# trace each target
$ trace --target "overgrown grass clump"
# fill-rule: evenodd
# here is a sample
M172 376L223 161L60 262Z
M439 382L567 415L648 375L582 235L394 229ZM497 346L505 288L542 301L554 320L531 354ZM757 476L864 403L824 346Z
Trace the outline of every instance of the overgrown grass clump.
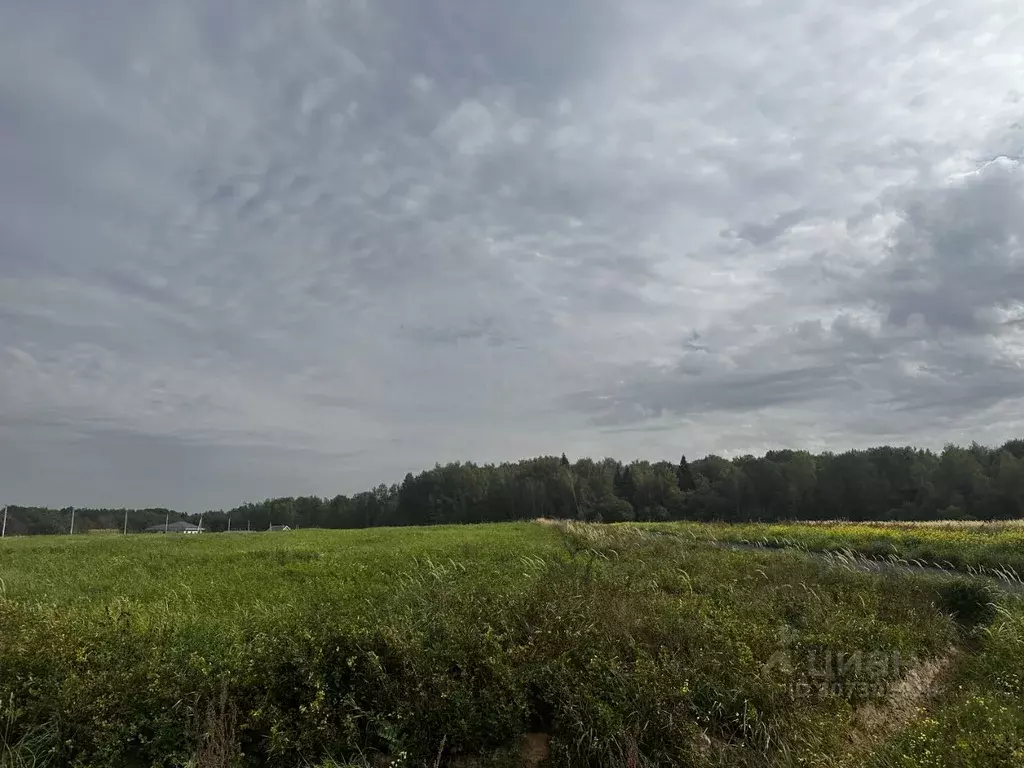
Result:
M964 658L956 673L929 707L892 742L881 747L871 761L872 768L1015 768L1024 764L1024 603L1018 598L1009 600L997 609L992 623L977 632L978 649Z
M10 541L0 547L0 737L5 761L59 766L295 765L382 755L426 765L507 751L527 731L548 734L553 765L722 765L823 764L846 750L844 734L860 707L876 699L916 661L940 656L964 633L935 583L903 574L863 574L785 552L733 552L629 527L510 524L463 527L295 532L288 534L52 538ZM957 605L974 606L971 595L959 595Z
M867 557L899 559L906 563L932 565L968 572L980 572L1019 583L1024 573L1024 527L1016 522L930 524L926 525L899 523L836 523L780 523L716 524L682 523L665 524L658 527L697 539L756 543L769 548L800 548L811 551L833 551L848 550Z

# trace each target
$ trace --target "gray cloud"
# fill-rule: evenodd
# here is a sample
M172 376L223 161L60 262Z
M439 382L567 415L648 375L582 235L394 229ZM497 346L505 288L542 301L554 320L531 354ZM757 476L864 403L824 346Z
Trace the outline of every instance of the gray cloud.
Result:
M716 412L756 412L770 420L772 407L799 404L802 419L817 426L837 422L846 429L870 435L872 423L885 424L885 431L924 418L929 428L948 423L991 422L999 408L1013 412L1024 400L1024 281L1024 168L1019 161L998 158L937 188L908 187L890 229L890 242L881 258L848 282L829 278L826 255L815 254L799 269L776 271L772 277L795 293L818 294L817 312L833 319L808 319L758 333L757 327L715 327L695 338L717 337L717 343L695 345L693 334L683 342L672 365L627 372L617 388L577 393L568 403L593 415L597 423L616 423L673 414L689 417ZM780 291L756 307L767 317L780 314L789 298Z
M808 217L808 210L801 208L777 215L772 221L765 223L748 223L743 225L735 232L735 236L740 239L745 240L756 246L764 246L772 243L794 226ZM733 234L729 231L722 234Z
M973 335L1000 335L1000 327L1018 318L1024 306L1024 170L1018 161L999 157L947 189L926 191L907 205L902 223L896 227L894 244L882 268L869 274L870 292L886 310L887 322L905 327L915 315L934 331L948 329Z
M0 445L0 499L55 504L162 502L196 509L274 493L351 491L447 459L497 460L544 452L655 456L757 450L781 444L840 447L885 439L933 444L949 439L1003 439L1022 427L1017 394L1024 357L1021 253L1020 8L1007 0L985 15L969 4L874 3L843 10L800 0L740 9L712 3L530 2L485 8L459 3L173 1L154 7L117 0L48 0L0 7Z

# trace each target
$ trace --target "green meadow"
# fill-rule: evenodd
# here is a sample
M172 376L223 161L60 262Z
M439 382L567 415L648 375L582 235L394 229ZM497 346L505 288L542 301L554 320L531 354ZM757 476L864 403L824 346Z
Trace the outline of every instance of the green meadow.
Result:
M533 523L238 534L36 537L0 541L0 767L19 766L288 766L403 765L702 766L1008 766L1024 764L1024 611L1016 595L973 577L897 570L875 573L795 549L723 549L717 527ZM959 545L972 554L986 545L968 540Z
M884 522L747 523L743 524L677 523L658 526L664 530L696 539L753 544L768 548L801 549L816 552L851 552L864 557L889 560L912 566L934 566L973 574L981 572L1019 582L1024 570L1024 527L1017 521L972 522L954 521L930 521L925 523Z

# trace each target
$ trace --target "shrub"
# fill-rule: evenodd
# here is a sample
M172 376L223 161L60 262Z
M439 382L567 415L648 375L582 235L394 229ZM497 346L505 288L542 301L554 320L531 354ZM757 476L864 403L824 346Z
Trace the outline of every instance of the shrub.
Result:
M941 585L938 590L941 607L950 613L956 621L966 628L989 625L996 616L996 600L998 595L994 587L981 581L964 578L956 578Z

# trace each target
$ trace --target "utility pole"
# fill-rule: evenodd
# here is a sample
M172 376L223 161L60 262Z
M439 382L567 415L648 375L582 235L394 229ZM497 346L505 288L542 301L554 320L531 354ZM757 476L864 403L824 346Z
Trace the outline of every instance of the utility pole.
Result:
M71 506L71 516L70 531L69 535L73 535L74 531L74 522L75 508Z
M124 523L123 534L127 535L128 517L128 511L126 507L124 517Z
M228 515L227 520L227 532L231 532L231 522L230 515Z
M169 512L165 513L165 535L168 531L169 523Z
M5 537L6 531L8 510L8 506L6 504L3 509L3 518L2 529L0 529L0 538Z

